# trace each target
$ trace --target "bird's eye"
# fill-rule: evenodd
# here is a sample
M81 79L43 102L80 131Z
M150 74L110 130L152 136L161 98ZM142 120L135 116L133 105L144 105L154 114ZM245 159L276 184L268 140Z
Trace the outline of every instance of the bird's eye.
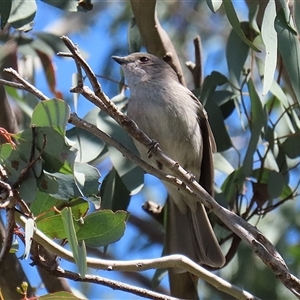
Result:
M141 57L140 60L140 62L144 63L150 60L148 58L144 56L145 57Z

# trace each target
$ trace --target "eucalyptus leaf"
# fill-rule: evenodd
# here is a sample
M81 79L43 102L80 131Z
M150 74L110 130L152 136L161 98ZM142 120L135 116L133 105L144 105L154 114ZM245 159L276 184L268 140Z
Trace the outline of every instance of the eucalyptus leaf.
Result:
M87 245L91 247L96 247L105 246L112 243L117 241L123 236L128 215L125 211L121 211L113 212L109 210L104 210L96 212L90 214L85 218L83 224L77 223L80 228L78 229L77 236L79 240L84 240Z
M1 26L1 30L3 30L9 18L11 10L12 4L12 0L6 0L4 5L0 5L0 10Z
M73 216L70 208L65 208L61 211L61 215L65 232L66 232L68 243L70 246L72 253L80 274L82 278L83 277L85 276L87 268L86 257L86 251L85 244L83 241L80 245L78 242L75 229L73 220Z
M240 78L247 58L249 53L249 46L241 40L236 31L232 30L228 38L226 48L226 56L227 64L229 72L229 76L231 83L235 86L233 87L238 88L240 85Z
M260 52L260 51L245 35L244 31L242 30L240 22L238 18L231 0L225 0L227 1L223 1L223 6L224 6L227 17L234 30L241 40L247 45L255 51Z
M131 21L128 28L128 42L127 40L128 46L128 53L130 53L139 52L142 46L142 37L140 33L139 29L137 25L134 16L131 20Z
M31 29L32 29L31 23L34 19L36 14L37 8L37 6L36 1L32 0L34 1L12 1L11 4L11 9L9 18L7 22L11 24L15 29L27 31ZM9 2L6 4L9 5Z
M66 127L70 114L70 107L65 103L67 102L57 99L53 99L45 101L39 102L34 111L32 115L31 125L40 126L48 126L56 129L59 133L64 134Z
M206 2L211 11L214 13L221 7L222 3L222 1L220 0L206 0Z
M275 28L277 32L278 36L278 42L280 54L282 55L283 62L290 78L293 89L297 98L298 103L300 103L300 84L299 86L300 78L300 47L298 38L290 27L285 18L283 10L280 10L277 15L275 22Z
M270 88L273 82L275 72L277 63L277 34L274 27L274 24L276 16L276 6L275 1L269 1L266 7L262 23L261 33L263 41L265 45L266 51L264 74L263 91L263 95L266 95Z
M113 168L105 178L101 185L100 193L101 197L101 209L110 209L114 211L119 210L127 210L131 198L130 191L126 187L118 174L114 168Z
M28 258L30 254L31 245L33 240L33 235L35 228L35 224L33 219L29 218L28 218L25 224L25 244L24 255L23 255L25 259L29 259Z
M281 144L281 148L288 157L294 159L292 158L296 158L300 156L300 131L299 131L294 134L292 134Z
M256 151L259 140L260 139L261 131L265 123L265 116L262 105L261 101L255 89L255 87L251 79L248 81L248 86L251 103L251 122L250 127L251 131L251 135L248 148L244 159L243 166L244 173L246 176L250 176L252 172L253 166L253 160L254 152Z

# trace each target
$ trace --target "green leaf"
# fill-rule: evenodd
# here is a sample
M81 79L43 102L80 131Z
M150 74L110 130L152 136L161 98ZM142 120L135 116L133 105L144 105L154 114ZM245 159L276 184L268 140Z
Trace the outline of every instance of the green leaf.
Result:
M206 0L206 2L211 11L214 13L221 7L222 3L222 1L220 0Z
M142 38L139 29L137 25L134 17L133 17L128 27L128 42L127 40L128 46L128 53L140 52L140 50L142 46Z
M78 5L78 1L76 0L42 0L42 1L60 9L66 11L73 12L82 11L86 11Z
M72 209L72 213L75 219L83 218L87 213L89 208L89 203L81 198L74 198L69 201L59 200L46 193L39 191L37 193L36 199L31 203L30 208L33 215L37 218L37 222L39 222L45 218L51 217L56 215L58 213L54 210L54 206L59 211L65 207L69 207Z
M268 180L268 192L270 196L271 199L274 199L280 196L283 190L285 183L285 181L283 177L280 173L274 171L270 171L269 177Z
M263 91L263 95L267 94L273 82L277 63L277 34L274 25L275 20L276 16L276 6L275 1L269 1L266 7L262 23L261 33L264 44L265 44L266 52L264 71Z
M67 102L57 99L53 99L45 101L39 102L34 111L32 116L31 125L40 126L49 126L56 129L63 135L65 132L66 127L70 114L70 107L65 103Z
M140 168L134 163L125 157L115 148L108 145L109 152L111 160L115 168L127 189L133 193L137 193L141 188L144 181L144 171ZM110 135L138 156L139 155L131 137L116 123L113 119L102 112L100 112L97 122L97 126L102 130Z
M8 21L13 27L19 30L27 31L32 29L32 21L34 20L37 8L36 2L34 1L14 1L16 0L12 1L12 2L10 14Z
M297 98L298 103L300 103L300 84L299 86L300 78L300 49L298 37L294 33L287 22L285 18L283 10L280 10L277 15L275 22L275 28L277 32L278 36L278 42L280 54L282 55L283 61L284 64L290 78L293 89Z
M54 34L47 32L35 32L34 34L41 40L50 47L51 47L54 53L62 52L66 52L67 50L67 48L63 42L60 38L60 37Z
M35 146L35 151L42 155L43 161L43 169L49 172L60 172L68 174L72 173L73 165L75 160L76 154L76 149L72 148L68 145L66 143L64 136L62 135L56 130L51 127L33 127L35 128L25 130L21 133L19 137L20 145L18 145L18 149L28 160L31 154L32 143Z
M75 127L73 127L73 128L67 131L66 134L68 138L69 139L76 144L73 145L78 149L78 153L76 157L76 159L82 162L86 163L90 163L97 159L100 155L104 149L105 145L105 143L100 139L98 137L83 129Z
M131 198L130 191L126 187L118 174L114 168L113 168L105 178L101 186L100 192L101 200L101 205L102 209L110 209L114 211L119 210L127 210Z
M56 293L51 293L46 295L40 296L39 295L39 299L44 300L79 300L83 298L76 297L74 294L66 292L54 292Z
M262 105L261 101L255 89L255 88L251 78L248 83L248 87L251 103L251 122L250 127L251 131L251 135L248 148L245 156L243 164L243 168L245 176L250 176L252 172L253 166L253 160L254 152L256 151L259 139L260 139L261 131L265 123L265 116Z
M107 246L107 245L117 241L123 236L125 229L125 221L127 220L128 214L123 211L112 212L111 210L102 210L90 214L77 220L73 220L77 238L80 242L84 240L86 245L93 247ZM67 238L62 219L60 214L50 215L42 219L37 219L37 228L51 238L59 239L63 239Z
M236 32L236 31L232 30L228 38L227 44L226 47L226 56L227 64L229 72L229 77L232 84L237 88L240 86L240 78L247 58L249 53L249 46L242 41Z
M79 245L76 235L75 228L74 226L72 213L70 208L65 208L61 211L61 215L65 232L66 232L68 242L70 246L72 253L80 274L82 278L83 277L85 276L87 268L86 257L86 252L85 243L83 242Z
M234 169L233 167L225 157L220 153L215 153L213 156L214 164L214 168L219 171L224 173L225 174L229 175L230 174L234 171Z
M260 50L249 40L247 38L244 33L245 32L241 29L241 25L236 13L233 5L231 0L225 0L227 1L223 1L223 6L224 6L227 17L234 30L241 40L252 49L258 52L260 52Z
M57 173L46 173L45 171L45 176L49 177L48 182L51 182L51 178L54 182L57 182L57 190L55 193L51 193L51 195L55 198L57 198L63 200L69 200L70 198L83 197L85 197L84 196L80 190L75 182L73 174L64 174L56 172ZM49 192L50 194L50 190L43 189L41 186L40 189L43 192Z
M244 189L245 176L243 170L243 168L239 168L231 173L226 179L222 185L221 189L222 189L224 195L227 200L229 207L232 207L233 203L235 203L235 201L237 194L242 193L243 187Z
M222 151L226 150L231 147L232 144L225 126L224 119L221 111L215 100L214 95L216 89L218 85L223 85L228 82L227 78L223 74L214 71L204 79L204 82L201 89L200 99L204 106L208 114L211 127L214 134L217 146L218 151ZM195 91L196 97L197 95L197 91Z
M294 10L294 19L296 24L297 30L299 33L300 31L300 3L299 1L295 1L293 2Z
M292 134L281 144L281 148L288 157L294 159L292 158L296 158L300 156L300 133L299 131L294 134Z
M113 212L109 210L102 210L88 215L85 219L82 225L79 221L77 224L79 228L77 235L78 240L84 240L87 245L91 247L96 247L105 246L112 243L117 241L123 236L125 229L125 222L127 219L128 214L124 211Z
M0 10L1 26L1 30L3 30L9 18L11 10L12 4L12 0L6 0L4 5L0 5Z
M85 197L85 198L89 200L91 196L93 202L97 196L99 192L99 184L100 174L98 169L90 165L78 162L75 162L74 169L74 177L76 184L78 188ZM100 200L98 196L98 205Z

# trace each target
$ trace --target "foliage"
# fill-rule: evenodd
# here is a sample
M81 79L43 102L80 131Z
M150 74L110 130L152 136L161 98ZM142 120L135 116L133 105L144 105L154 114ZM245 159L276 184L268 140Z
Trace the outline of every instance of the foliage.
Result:
M216 200L239 216L257 226L273 243L285 259L290 269L298 276L299 255L297 247L299 228L296 216L299 185L299 112L300 90L299 44L298 33L300 29L299 4L296 0L291 8L283 1L270 1L265 3L247 2L244 11L249 12L247 21L240 21L233 1L207 1L207 7L231 25L220 28L206 28L193 18L188 23L186 14L191 11L198 16L205 5L195 1L193 9L190 4L178 3L179 9L168 3L161 3L158 12L164 26L169 29L178 55L189 60L192 51L188 44L194 32L198 34L203 30L206 37L209 31L228 32L226 41L222 41L222 48L226 42L224 58L228 69L215 67L198 85L194 84L194 94L205 104L219 152L215 155L216 183ZM49 237L68 242L74 253L78 250L76 262L81 275L85 273L84 248L106 246L120 239L123 235L128 217L126 212L132 195L140 191L143 184L143 171L115 149L90 133L80 128L67 126L70 110L61 91L57 89L56 72L52 56L57 52L65 52L66 48L57 35L44 32L25 33L30 30L38 7L33 0L16 6L17 1L8 1L5 5L0 4L2 50L0 54L0 67L9 66L22 72L21 62L33 58L38 59L46 76L47 86L55 98L41 102L26 93L18 93L12 87L6 87L6 92L25 115L22 126L23 130L13 135L16 145L11 141L7 132L1 132L9 142L1 145L0 153L2 172L1 180L11 186L17 207L26 213L25 208L30 204L30 212L35 218L35 226ZM219 272L221 276L261 297L267 294L275 300L291 295L282 289L269 272L244 245L239 243L218 219L211 216L225 252L230 249L229 265ZM133 142L122 128L102 110L94 108L85 115L84 120L95 125L134 152ZM132 22L124 3L123 11L111 22L111 30L118 32L118 26L131 24L128 34L128 49L139 52L143 39L146 46L149 36L138 29L139 23L137 14ZM90 11L90 1L50 1L44 1L67 11ZM121 111L125 111L128 100L122 89L111 99ZM190 34L175 36L179 31L168 20L180 20L181 31ZM205 289L202 294L207 297L224 297L213 290ZM37 80L34 71L25 73L26 79L34 84ZM110 159L99 188L100 170ZM143 233L148 239L152 236L151 228L146 228ZM106 77L117 76L110 70L103 70ZM208 10L200 16L208 19ZM202 59L195 49L195 57ZM121 45L114 45L113 52ZM186 79L191 75L184 71ZM204 40L204 49L209 42ZM27 246L25 256L30 253Z

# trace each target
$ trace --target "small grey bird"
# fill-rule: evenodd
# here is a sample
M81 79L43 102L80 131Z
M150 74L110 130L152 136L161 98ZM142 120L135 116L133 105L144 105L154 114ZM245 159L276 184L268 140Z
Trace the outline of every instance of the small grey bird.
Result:
M215 149L215 143L205 110L200 102L191 91L178 82L177 76L173 69L163 60L153 55L146 53L134 53L124 57L113 56L112 58L122 66L130 91L130 99L128 105L128 114L147 135L158 142L161 149L171 158L176 161L184 168L193 174L206 191L213 196L213 181L214 173L213 168L212 153ZM192 197L188 196L169 183L164 183L170 196L167 205L166 254L182 254L199 263L214 267L220 267L224 265L225 259L214 233L203 205ZM153 157L149 159L146 147L135 141L137 147L142 159L155 167L162 167ZM164 171L171 173L165 167Z

